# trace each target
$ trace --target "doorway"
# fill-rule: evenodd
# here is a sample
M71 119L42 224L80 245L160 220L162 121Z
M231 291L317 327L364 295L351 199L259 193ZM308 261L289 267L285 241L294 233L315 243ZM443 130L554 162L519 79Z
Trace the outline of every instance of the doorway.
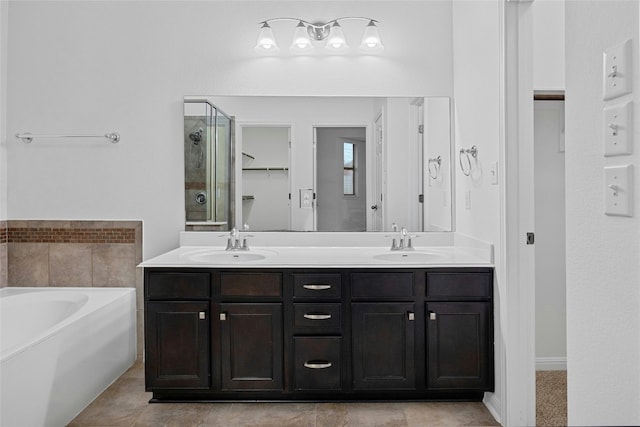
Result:
M242 195L242 203L241 208L242 226L248 225L251 230L260 231L286 231L291 228L290 177L289 171L290 165L290 138L291 130L289 126L262 125L244 125L240 126L240 138L242 150L242 172L239 185Z
M545 97L536 95L534 103L534 184L535 258L535 332L536 390L536 413L537 425L567 425L567 409L566 372L567 368L566 299L565 212L565 157L564 134L564 105L563 96Z
M367 224L366 217L366 127L315 127L316 157L316 231L366 231Z

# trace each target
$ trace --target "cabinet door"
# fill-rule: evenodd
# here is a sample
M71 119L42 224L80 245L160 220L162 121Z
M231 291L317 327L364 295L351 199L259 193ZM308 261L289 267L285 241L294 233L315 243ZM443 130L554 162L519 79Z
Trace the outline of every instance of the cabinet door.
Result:
M493 368L490 363L490 354L493 343L491 339L492 335L489 329L490 321L490 302L430 302L426 304L427 356L427 388L432 389L450 389L483 390L487 391L493 389Z
M221 304L221 348L222 390L283 390L283 337L282 304L278 303L245 304L240 303Z
M146 360L146 390L168 388L209 388L210 381L209 320L209 302L201 302L165 301L167 302L148 302L146 312L145 354Z
M352 303L353 377L354 389L359 390L394 389L409 390L415 388L415 323L413 319L414 303Z

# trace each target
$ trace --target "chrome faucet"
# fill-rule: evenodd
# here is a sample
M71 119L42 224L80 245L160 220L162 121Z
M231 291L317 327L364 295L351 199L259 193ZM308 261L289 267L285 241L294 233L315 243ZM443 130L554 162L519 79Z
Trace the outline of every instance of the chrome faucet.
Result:
M398 233L397 236L392 239L391 251L409 251L414 250L412 243L412 239L416 235L409 235L407 229L403 226L399 231L397 224L393 222L392 226L392 230L394 233Z
M229 234L227 241L226 251L235 251L239 250L248 251L249 247L247 241L247 237L254 237L251 235L241 235L241 232L235 227L233 227ZM244 231L248 231L249 227L246 223L244 226Z

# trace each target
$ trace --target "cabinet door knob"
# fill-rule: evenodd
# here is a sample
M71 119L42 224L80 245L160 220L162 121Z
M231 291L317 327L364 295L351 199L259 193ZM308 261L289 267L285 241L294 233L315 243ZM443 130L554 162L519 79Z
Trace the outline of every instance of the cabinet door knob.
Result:
M303 316L304 318L312 320L326 320L332 318L331 314L311 313L305 313Z
M432 320L436 320L436 313L434 312L429 312L429 319Z
M408 315L408 320L410 321L414 321L415 319L415 313L413 312L409 312Z
M312 369L324 369L332 367L332 363L327 361L308 361L304 363L304 367Z
M331 285L321 284L307 284L303 285L304 288L310 290L326 290L331 289Z
M202 311L200 312L199 313L199 319L202 320L206 319L206 312Z
M220 319L221 321L225 321L226 319L226 313L220 313Z

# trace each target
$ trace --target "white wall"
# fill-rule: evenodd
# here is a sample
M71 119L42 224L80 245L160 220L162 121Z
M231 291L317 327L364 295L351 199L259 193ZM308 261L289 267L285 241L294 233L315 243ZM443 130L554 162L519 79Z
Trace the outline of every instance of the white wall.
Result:
M7 53L8 19L8 2L0 2L0 221L7 219L7 135L6 130L7 124L6 120L7 108Z
M26 145L12 138L8 147L9 218L94 219L141 218L144 222L144 258L148 258L178 245L178 231L183 229L182 99L184 95L211 94L247 94L407 96L421 95L452 96L451 7L450 1L320 2L223 1L209 2L31 2L11 1L9 7L7 133L120 132L123 140L115 145L96 141L59 143L43 140ZM298 16L313 21L347 15L366 15L380 20L380 29L386 49L381 56L285 57L259 57L253 51L259 21L276 16ZM349 38L358 40L361 28L355 21L343 26ZM277 35L293 30L281 22L273 27Z
M533 73L534 90L541 91L564 91L565 85L565 0L536 0L531 5L533 14L534 28L533 40L534 44L533 57L534 64Z
M639 7L636 1L568 1L566 5L566 135L567 301L568 425L640 425L640 298L640 187L638 178L640 174L640 121L637 113L640 97L638 48ZM605 103L602 98L602 58L604 50L629 38L633 41L633 95ZM633 155L603 158L602 107L626 99L634 100ZM635 164L634 217L611 217L603 214L605 192L603 167L610 165L630 164Z
M424 120L425 124L424 131L424 193L428 199L425 205L425 228L433 230L451 230L452 224L452 202L451 198L452 192L451 167L457 167L457 159L451 159L451 100L446 98L425 99L424 108ZM439 170L435 170L435 165L429 166L429 159L441 158ZM434 180L431 175L437 176ZM427 169L433 168L431 172Z
M499 186L490 184L488 169L490 164L499 159L501 129L500 104L502 89L501 81L502 73L500 60L501 44L501 14L502 0L473 1L457 0L453 2L453 42L454 118L455 158L451 161L455 168L455 230L462 234L493 243L497 254L501 252ZM495 353L496 361L495 394L488 393L485 400L494 414L501 418L505 401L502 371L503 339L505 326L500 323L506 308L502 303L506 285L501 277L497 277L494 289L495 312ZM473 178L463 175L459 165L459 151L463 148L468 149L474 145L478 148L479 173L475 172ZM496 275L501 271L500 257L496 255ZM470 209L466 208L465 197L470 197Z
M560 101L536 101L534 113L535 234L536 326L536 361L538 370L566 368L566 279L565 256L565 163L564 140L564 103Z

